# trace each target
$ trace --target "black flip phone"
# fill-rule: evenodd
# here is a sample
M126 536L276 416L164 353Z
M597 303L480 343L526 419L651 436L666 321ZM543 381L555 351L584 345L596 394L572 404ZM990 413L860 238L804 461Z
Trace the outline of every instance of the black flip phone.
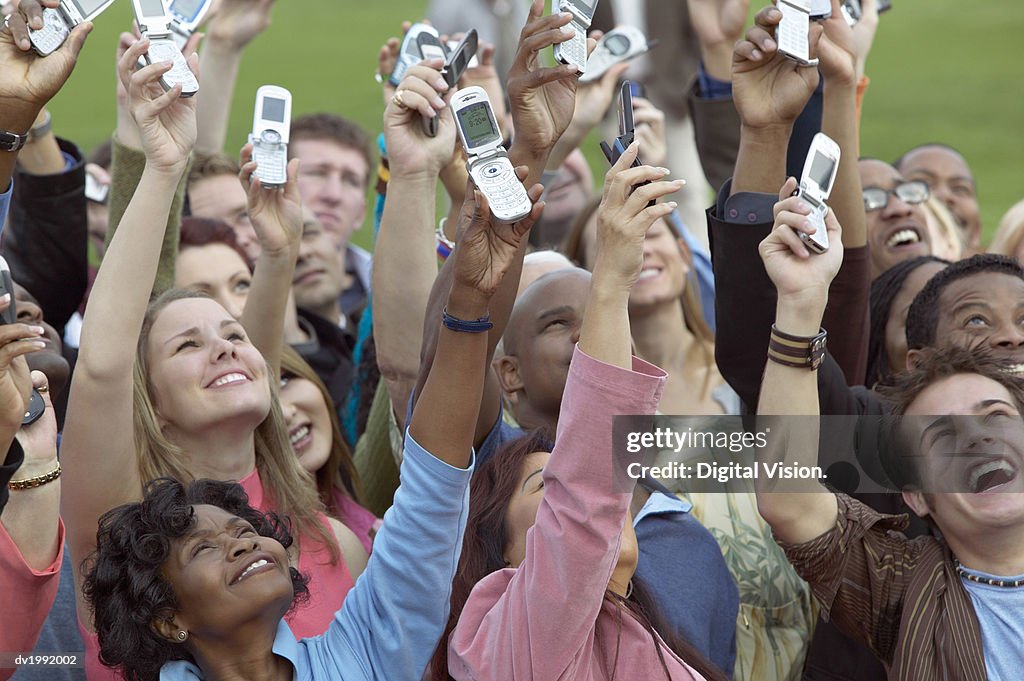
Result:
M610 164L614 165L627 148L635 140L635 129L632 100L633 84L628 80L623 82L620 88L619 111L619 135L610 144L604 141L600 142L600 146ZM637 167L644 165L638 156L630 166ZM652 201L647 205L652 206L656 203Z
M441 74L450 89L455 88L477 51L478 47L478 36L475 29L470 29L455 48L449 51L448 47L429 34L421 34L419 39L422 52L424 42L432 43L436 42L445 54L445 63L442 69ZM437 132L438 118L423 118L423 129L425 134L431 137L436 136ZM425 50L423 58L428 58Z

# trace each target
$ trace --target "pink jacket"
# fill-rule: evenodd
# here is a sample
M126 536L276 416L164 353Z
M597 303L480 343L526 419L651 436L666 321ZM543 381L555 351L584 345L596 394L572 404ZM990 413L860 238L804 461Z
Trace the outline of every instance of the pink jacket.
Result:
M626 466L626 455L620 452L613 461L612 416L655 413L666 376L665 372L634 357L632 372L592 359L576 347L564 393L554 451L543 474L545 489L535 524L527 535L526 557L518 568L507 568L488 575L475 586L448 643L449 674L460 681L597 681L607 679L665 679L655 645L659 645L673 681L703 681L703 677L675 656L659 639L657 643L634 617L604 596L617 559L631 494L613 488L613 465Z
M0 524L0 591L3 595L0 601L0 651L26 653L33 650L44 622L53 604L58 586L65 537L63 521L60 521L58 532L58 553L53 563L43 570L35 570L26 563L21 552L2 524ZM10 678L16 670L12 668L0 668L0 679Z

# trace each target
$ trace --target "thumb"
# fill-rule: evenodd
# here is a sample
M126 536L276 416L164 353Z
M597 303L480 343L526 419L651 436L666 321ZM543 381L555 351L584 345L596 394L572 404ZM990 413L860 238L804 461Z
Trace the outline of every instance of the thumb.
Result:
M42 371L34 370L31 373L32 387L39 393L48 409L52 409L52 401L49 390L48 378Z
M79 55L83 47L87 37L93 29L93 23L90 21L81 23L75 28L60 49L66 52L71 59L73 63L77 61Z

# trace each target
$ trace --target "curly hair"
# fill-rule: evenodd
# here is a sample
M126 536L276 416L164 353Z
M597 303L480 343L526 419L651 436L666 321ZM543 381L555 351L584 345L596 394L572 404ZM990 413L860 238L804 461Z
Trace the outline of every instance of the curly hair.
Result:
M287 549L293 542L287 521L273 514L264 514L252 508L242 487L236 483L200 479L187 485L171 478L158 478L147 484L143 501L124 505L106 512L99 520L96 551L86 560L83 593L93 612L93 623L99 639L100 659L107 667L119 667L127 681L156 681L164 664L173 660L193 661L183 646L172 643L158 634L152 625L157 620L166 619L178 610L179 604L171 584L163 576L161 569L172 552L174 541L186 536L197 523L193 505L204 504L216 506L250 523L259 535L274 539ZM308 579L294 568L290 568L294 594L292 607L308 598Z
M907 347L915 350L935 346L940 310L940 298L948 286L960 279L977 274L988 273L1001 273L1024 280L1024 267L1013 258L994 254L979 254L967 259L954 263L932 277L915 298L909 309L906 324L906 333Z

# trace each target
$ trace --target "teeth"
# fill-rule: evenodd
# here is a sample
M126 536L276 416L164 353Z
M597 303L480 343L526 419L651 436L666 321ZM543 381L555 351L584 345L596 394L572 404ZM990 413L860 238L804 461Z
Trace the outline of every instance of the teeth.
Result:
M229 383L248 380L245 375L238 373L230 373L216 380L211 387L217 387L225 385Z
M307 436L310 432L309 426L303 426L290 435L290 441L293 446Z
M638 280L641 280L657 276L661 271L657 269L644 269L640 274Z
M1002 471L1010 478L1014 477L1015 470L1004 460L999 460L990 462L977 467L972 472L970 478L970 488L972 492L979 492L979 484L982 478L987 475L998 471Z
M1011 364L1004 367L1003 372L1009 374L1020 375L1024 374L1024 364Z
M268 561L264 559L260 559L251 564L240 576L237 581L241 581L243 579L251 572L256 569L268 564Z
M908 229L901 229L892 235L887 242L887 247L893 247L917 243L920 241L920 237L916 230L906 228Z

